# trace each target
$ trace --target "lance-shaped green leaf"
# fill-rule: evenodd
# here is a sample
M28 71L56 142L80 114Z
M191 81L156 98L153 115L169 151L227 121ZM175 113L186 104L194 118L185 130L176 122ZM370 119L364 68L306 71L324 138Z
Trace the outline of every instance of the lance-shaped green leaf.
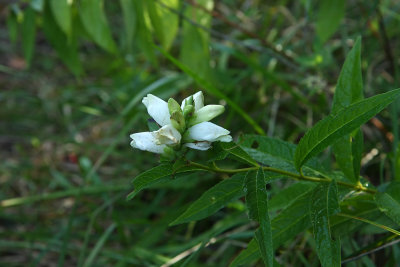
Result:
M340 138L350 133L374 116L398 97L400 93L400 88L389 92L377 95L357 102L341 110L335 115L330 115L317 123L314 127L310 129L300 141L296 149L294 160L296 168L299 172L305 162L322 151L327 147L332 144Z
M183 20L181 48L180 51L180 58L183 64L187 66L201 77L203 77L208 80L210 79L210 69L209 65L210 57L209 47L210 39L210 35L208 31L202 30L211 28L211 21L212 17L209 13L212 11L214 4L214 0L200 0L196 1L198 5L209 11L209 12L206 12L200 8L193 6L188 6L185 10L185 16L193 19L196 24L201 25L202 29L185 20Z
M236 159L245 163L255 166L259 166L259 164L246 152L237 144L233 142L220 142L219 144L222 150L228 154L230 154Z
M173 175L198 170L198 168L194 167L182 166L178 168L174 168L174 165L170 163L164 163L140 174L134 178L132 182L134 186L134 191L130 193L127 197L128 200L132 199L135 196L142 190L160 182L164 181L165 179L169 179L173 177Z
M309 201L312 192L308 192L297 197L293 200L292 204L288 206L274 218L271 220L272 236L274 249L276 249L285 242L291 239L311 226L310 217L306 211L309 207ZM258 248L256 239L254 238L248 245L248 247L239 254L237 258L232 262L231 266L237 266L245 264L247 259L249 261L254 261L262 257Z
M315 183L305 182L297 182L293 184L284 189L280 190L277 194L273 195L269 201L269 211L271 212L276 211L280 209L284 209L289 206L296 201L300 197L305 194L310 192L316 185Z
M331 113L331 114L335 115L342 109L362 99L363 97L363 89L361 67L361 41L359 37L354 46L347 56L341 71L335 91ZM343 136L332 146L337 162L340 168L346 176L355 183L357 183L359 179L359 175L361 156L363 145L363 136L359 129L353 134Z
M275 249L285 242L295 237L295 236L309 228L311 225L309 213L305 212L309 207L309 200L311 196L312 191L305 194L298 196L289 206L279 213L276 217L272 219L271 223L273 240L273 244Z
M43 15L43 30L46 37L57 52L59 56L63 62L69 69L74 75L79 76L84 72L79 59L77 43L75 38L68 39L67 35L61 30L56 22L52 12L51 12L49 3L46 3Z
M24 15L24 19L22 25L22 46L26 62L30 65L33 55L35 43L36 29L36 13L34 9L30 7L29 7L25 10Z
M355 133L351 143L353 159L352 157L353 169L353 171L355 179L355 181L359 181L360 171L361 167L361 163L363 148L364 141L363 134L360 128Z
M126 48L128 52L132 51L135 36L137 28L137 17L134 2L130 0L120 0L120 3L122 12L122 16L124 24L124 36L126 44Z
M316 32L319 39L322 44L331 37L335 32L340 24L340 23L344 16L345 12L345 0L322 0L324 1L319 1L320 3L316 25Z
M176 35L178 31L178 15L170 10L179 10L179 0L149 0L144 2L147 6L147 10L152 26L154 32L159 41L166 50L169 50Z
M71 33L72 26L71 17L71 9L72 1L64 0L50 0L50 4L51 10L56 21L58 25L67 36L70 37Z
M316 243L317 253L320 259L321 265L324 267L329 267L340 266L341 262L340 247L340 239L332 240L330 226L329 217L334 214L340 212L338 197L337 186L335 180L328 184L322 184L314 189L310 202L310 210L311 220L313 227L313 232Z
M104 12L104 2L101 0L81 0L79 7L79 12L81 20L86 30L95 43L105 50L111 53L117 53L117 48L113 39L107 20L106 16Z
M225 206L226 204L243 196L244 194L243 189L242 191L244 177L245 177L244 173L238 173L230 178L222 181L217 184L205 192L201 197L191 204L189 208L181 215L177 219L170 224L175 225L188 222L193 221L199 220L207 217L213 214Z
M282 140L264 136L256 135L244 135L239 143L242 149L246 152L255 160L263 164L276 168L281 169L292 172L297 171L294 167L294 156L296 148L296 145ZM306 165L304 169L304 174L309 175L326 175L326 170L323 169L321 164L316 160L310 160Z
M244 190L246 193L246 204L248 208L249 213L249 218L259 223L259 227L255 233L255 237L257 241L261 255L266 266L273 266L274 251L273 250L271 224L268 212L268 197L267 192L265 186L265 179L263 170L261 168L256 171L252 171L247 173L245 182L244 186Z
M363 99L363 85L361 69L361 41L359 37L355 42L354 46L347 56L338 79L333 100L331 113L336 114L342 109L347 107L353 103Z
M252 262L258 260L260 257L260 253L259 249L258 244L255 238L253 238L248 244L246 249L245 249L231 262L230 267L235 267L244 265L248 265Z
M387 188L385 193L378 192L375 196L375 199L379 209L395 222L400 225L400 193L399 195L400 189L400 183L398 182L393 182Z

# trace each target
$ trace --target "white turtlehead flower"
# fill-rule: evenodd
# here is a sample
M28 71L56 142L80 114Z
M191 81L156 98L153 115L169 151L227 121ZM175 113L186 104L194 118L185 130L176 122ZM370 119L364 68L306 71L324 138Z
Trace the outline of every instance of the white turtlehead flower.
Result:
M189 142L184 145L194 149L202 150L206 150L211 147L211 143L216 141L227 142L231 142L233 138L229 135L229 131L217 125L210 122L202 122L189 128L186 135L185 134L185 138Z
M210 105L204 106L204 97L201 91L183 100L180 112L178 103L170 112L168 103L161 99L153 95L149 94L143 98L142 102L146 107L149 114L161 127L158 131L136 133L129 135L132 139L131 144L132 147L151 152L162 154L167 146L178 147L182 144L187 147L199 150L207 150L211 147L211 143L216 141L227 142L231 142L232 138L229 131L208 121L224 112L224 107L221 105ZM172 111L176 115L178 111L183 121L184 110L186 106L192 111L186 116L182 125L187 126L178 127L176 122L171 114ZM180 129L174 128L173 124Z
M174 128L170 125L165 125L157 131L149 132L143 132L131 134L130 136L132 139L131 143L130 143L132 147L151 152L155 153L162 154L166 145L176 145L180 143L181 139L181 134Z
M147 96L143 98L142 102L146 107L149 114L160 126L164 126L172 123L170 121L170 116L167 102L151 94L148 94Z

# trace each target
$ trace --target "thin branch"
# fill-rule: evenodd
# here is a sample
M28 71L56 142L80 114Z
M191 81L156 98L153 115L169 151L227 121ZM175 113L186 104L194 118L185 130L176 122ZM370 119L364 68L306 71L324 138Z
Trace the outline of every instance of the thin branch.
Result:
M387 243L386 243L382 245L367 251L361 253L357 255L349 257L345 259L340 263L343 264L353 261L357 260L360 258L370 254L375 253L375 252L383 249L387 247L392 246L400 242L400 238L399 238Z
M297 180L313 182L325 183L329 183L333 181L333 178L324 178L308 176L301 174L294 173L271 167L260 167L264 170L280 174L293 178ZM236 169L221 169L215 165L212 167L201 164L195 162L189 161L188 164L199 168L205 170L212 172L221 173L226 173L231 174L256 170L259 168L257 167L252 167ZM350 188L357 191L361 191L366 192L371 194L375 194L376 190L364 187L361 183L357 184L353 184L341 181L336 181L337 184L341 186Z

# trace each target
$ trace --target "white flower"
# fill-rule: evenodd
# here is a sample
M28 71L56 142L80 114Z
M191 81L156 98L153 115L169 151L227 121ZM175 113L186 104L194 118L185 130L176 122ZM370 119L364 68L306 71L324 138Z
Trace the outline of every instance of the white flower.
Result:
M153 95L149 94L143 98L142 102L146 107L149 114L161 127L158 131L134 133L129 136L132 138L131 145L132 147L156 153L162 154L167 146L172 146L179 149L181 142L187 147L199 150L207 150L211 147L211 143L216 141L227 142L231 142L232 138L229 131L219 126L208 121L224 112L224 107L220 105L210 105L204 106L204 97L201 91L185 99L182 103L179 110L179 105L173 99L169 99L170 109L167 102ZM183 117L183 111L186 106L191 110L188 114ZM184 121L179 124L175 121L180 118ZM171 117L171 112L175 115ZM182 138L181 132L185 136ZM179 128L178 131L174 126Z
M167 102L151 94L148 94L148 96L143 98L142 102L146 107L149 114L160 126L164 126L170 124L170 116Z
M229 131L217 125L210 122L203 122L193 126L188 129L187 136L188 140L203 141L213 142L217 141L228 142L232 141L232 137L229 135Z
M156 153L162 154L166 145L175 145L179 144L181 140L181 136L179 132L174 128L170 125L165 125L157 131L151 132L142 132L129 135L132 139L131 143L130 143L132 147L151 152Z

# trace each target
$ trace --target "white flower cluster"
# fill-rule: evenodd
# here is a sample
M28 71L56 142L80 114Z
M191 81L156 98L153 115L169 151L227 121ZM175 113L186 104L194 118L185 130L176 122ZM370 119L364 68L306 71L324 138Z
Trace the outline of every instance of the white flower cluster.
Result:
M166 102L150 93L141 101L146 107L149 114L157 123L161 127L158 131L134 133L129 136L132 137L131 146L143 150L161 154L165 152L166 148L180 148L181 145L194 149L201 150L207 150L211 147L211 143L216 141L227 142L232 141L232 137L229 135L229 131L209 121L224 112L224 107L221 105L210 105L204 106L204 94L200 91L184 100L180 106L172 97Z

